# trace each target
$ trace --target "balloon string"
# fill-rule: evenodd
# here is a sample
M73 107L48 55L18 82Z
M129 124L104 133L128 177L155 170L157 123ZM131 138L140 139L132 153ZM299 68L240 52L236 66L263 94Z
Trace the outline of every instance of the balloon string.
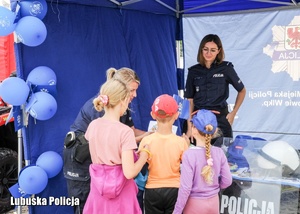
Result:
M58 7L58 0L56 2L56 8L58 12L58 19L60 23L60 11ZM56 12L55 12L52 4L53 2L53 0L51 0L51 7L54 14L56 14Z
M51 8L53 13L56 14L56 12L54 11L52 3L54 1L51 1Z
M58 19L60 23L60 11L58 7L58 0L57 0L56 7L58 11Z

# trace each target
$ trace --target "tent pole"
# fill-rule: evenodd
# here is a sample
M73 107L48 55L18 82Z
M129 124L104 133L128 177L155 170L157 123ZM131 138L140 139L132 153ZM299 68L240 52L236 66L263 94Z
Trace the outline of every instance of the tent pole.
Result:
M179 11L175 11L177 10L175 9L161 1L162 0L155 0L156 2L171 10L172 10L172 11L177 13Z
M22 135L22 131L20 128L17 132L18 136L18 176L22 168L23 156L23 146ZM17 213L20 214L22 213L22 206L18 206L17 209Z
M291 0L294 5L297 6L298 5L296 1L295 0Z

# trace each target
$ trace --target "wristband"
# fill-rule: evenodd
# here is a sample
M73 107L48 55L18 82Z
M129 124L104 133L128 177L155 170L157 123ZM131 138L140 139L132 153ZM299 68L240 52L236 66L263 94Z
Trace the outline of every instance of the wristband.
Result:
M148 159L152 158L151 157L151 152L147 149L143 148L141 151L143 151L147 153L148 155Z

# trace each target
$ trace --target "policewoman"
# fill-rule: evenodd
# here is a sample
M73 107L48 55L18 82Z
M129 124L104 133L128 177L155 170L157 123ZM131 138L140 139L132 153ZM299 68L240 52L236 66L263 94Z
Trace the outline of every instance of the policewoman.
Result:
M220 38L214 34L208 34L201 41L198 51L197 59L198 63L188 69L188 74L184 93L184 97L188 99L190 103L190 115L192 116L194 112L200 109L207 109L212 111L216 115L219 126L223 134L223 137L233 137L232 129L231 125L232 125L236 114L243 102L246 92L245 86L238 76L231 62L224 61L225 55ZM236 97L235 104L231 112L228 111L228 105L227 100L229 96L229 85L232 85L238 93ZM191 125L190 118L187 122L187 129L186 133L190 138L191 134Z

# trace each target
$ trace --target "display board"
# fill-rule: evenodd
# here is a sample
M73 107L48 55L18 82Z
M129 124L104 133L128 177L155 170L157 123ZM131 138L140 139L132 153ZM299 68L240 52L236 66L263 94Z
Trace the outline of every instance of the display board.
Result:
M237 114L233 126L234 134L253 134L271 140L285 140L297 147L299 147L300 120L294 119L299 117L300 97L300 45L299 28L300 22L299 9L268 12L250 13L213 16L183 17L183 24L184 51L185 69L185 78L187 75L187 69L191 66L197 63L197 57L198 49L201 39L207 34L217 34L221 38L225 52L225 60L232 62L236 71L246 87L247 93L244 102ZM236 92L233 87L230 87L230 96L228 100L229 108L231 111L235 102Z

